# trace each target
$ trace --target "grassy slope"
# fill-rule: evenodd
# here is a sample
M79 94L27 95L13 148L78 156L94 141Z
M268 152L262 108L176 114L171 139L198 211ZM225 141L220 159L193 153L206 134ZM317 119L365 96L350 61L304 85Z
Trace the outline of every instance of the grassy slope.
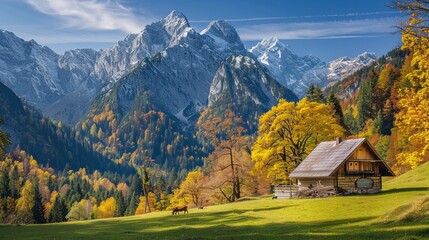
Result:
M172 216L170 212L160 212L138 216L110 219L42 225L10 226L0 226L0 239L287 239L429 239L429 217L421 218L404 221L389 221L389 217L400 209L415 201L429 196L429 163L392 180L385 182L386 191L380 194L355 196L338 197L319 199L272 200L268 198L208 207L202 210L190 209L190 214Z

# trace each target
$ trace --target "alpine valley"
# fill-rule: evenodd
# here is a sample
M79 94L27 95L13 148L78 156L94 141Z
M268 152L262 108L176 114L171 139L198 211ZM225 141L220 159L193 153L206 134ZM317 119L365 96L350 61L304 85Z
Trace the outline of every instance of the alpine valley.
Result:
M197 121L202 111L209 109L214 114L221 117L226 108L230 108L236 115L241 117L248 134L256 133L259 117L282 99L295 102L304 96L311 84L321 88L334 83L373 62L377 57L371 53L364 53L352 59L345 57L326 63L314 56L298 56L286 45L274 37L263 40L247 50L236 31L230 24L223 20L213 21L201 33L192 28L184 14L174 10L164 19L146 26L140 33L128 35L125 39L104 50L82 49L68 50L62 56L32 40L26 41L7 31L0 30L0 80L3 84L0 88L3 92L1 101L16 106L20 113L2 111L4 119L31 119L31 121L5 121L4 130L12 132L14 145L36 156L39 162L59 168L70 167L74 169L89 166L93 169L113 170L114 166L124 166L123 172L129 171L128 164L139 166L149 159L165 180L170 188L176 188L188 171L203 164L203 158L210 154L209 149L195 136L200 127ZM79 151L86 151L87 156L97 156L98 161L109 161L105 164L82 162L70 162ZM34 139L29 140L24 129L41 124L40 130L34 130ZM48 151L57 153L66 163L55 162L46 155ZM42 151L36 149L29 141L47 146L54 145L53 149ZM49 129L48 142L41 141L43 129ZM62 149L55 149L55 145L61 145Z

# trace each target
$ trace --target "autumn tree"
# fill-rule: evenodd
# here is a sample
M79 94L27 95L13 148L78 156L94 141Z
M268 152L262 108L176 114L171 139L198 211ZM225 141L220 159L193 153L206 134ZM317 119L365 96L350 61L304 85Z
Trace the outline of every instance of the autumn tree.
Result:
M17 221L21 223L31 223L34 221L33 214L34 200L33 189L33 185L28 179L21 190L20 194L20 198L18 198L16 207L17 211Z
M310 102L305 98L296 104L282 100L269 111L260 117L259 122L258 136L252 148L252 158L255 162L255 169L258 171L264 171L269 178L274 183L285 183L289 174L310 152L317 144L323 141L331 140L338 136L343 136L345 131L342 126L338 123L332 106L316 102Z
M196 206L202 206L203 199L204 195L203 194L205 186L203 185L205 184L204 179L204 175L202 171L200 170L195 170L197 171L193 171L189 172L186 178L180 185L179 190L175 192L174 197L177 198L181 198L183 199L185 203L191 202ZM181 201L177 201L178 204Z
M74 202L70 210L66 216L67 220L70 221L74 221L91 219L91 213L93 209L92 203L90 199L82 199L82 200L78 202Z
M428 25L429 2L424 0L417 0L415 1L400 1L399 8L406 13L410 14L409 22L403 24L402 38L403 44L402 48L409 50L412 56L410 65L411 69L403 77L400 89L398 94L399 100L398 105L400 110L396 115L396 120L395 125L398 130L398 135L401 151L397 156L397 161L396 168L404 170L415 167L429 160L429 55L429 30Z
M110 218L114 216L116 211L116 201L114 197L110 197L104 201L102 201L96 210L96 214L97 218Z
M231 182L232 190L230 196L224 195L229 201L233 202L240 198L240 178L238 174L238 168L234 154L235 150L247 145L247 139L243 136L246 130L243 126L243 121L241 117L237 116L230 108L226 107L222 116L215 116L209 108L204 111L199 119L198 124L201 128L200 131L205 139L207 139L209 142L215 149L212 153L210 159L215 161L227 155L229 161L227 165L225 165L223 169L229 169L230 173L230 179L226 181Z
M233 172L229 170L230 160L228 155L215 155L216 151L207 158L215 157L217 158L209 169L208 178L209 180L206 185L211 190L211 196L219 195L228 201L233 201L234 187L241 198L244 195L251 196L258 194L252 187L256 187L258 184L253 180L257 179L252 174L252 170L254 163L251 159L250 150L247 146L238 148L238 146L232 150L235 158L234 163L235 167Z

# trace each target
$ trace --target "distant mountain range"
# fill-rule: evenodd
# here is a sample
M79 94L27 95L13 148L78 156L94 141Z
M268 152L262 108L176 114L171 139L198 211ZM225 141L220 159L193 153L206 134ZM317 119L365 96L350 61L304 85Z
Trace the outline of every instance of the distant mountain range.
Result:
M260 63L267 67L274 78L282 84L292 90L298 97L302 98L305 94L310 84L322 87L336 82L349 75L361 68L368 65L378 57L374 53L364 53L354 58L342 57L327 63L312 55L303 56L299 56L294 53L291 48L283 43L275 37L271 37L263 40L248 50L255 55Z
M250 50L246 49L235 29L225 21L213 21L200 33L194 30L181 12L173 11L166 18L148 25L139 34L131 34L108 49L96 51L91 49L74 49L60 55L34 41L24 41L10 32L0 30L0 81L49 118L61 121L74 129L61 134L61 139L55 144L64 144L84 146L89 155L93 150L101 154L100 159L108 158L119 164L128 163L138 165L146 159L152 159L162 171L174 174L179 171L192 169L202 164L202 160L209 152L196 137L200 112L207 108L214 114L222 116L225 108L233 106L234 113L243 119L249 134L256 132L259 116L271 108L281 98L291 101L298 101L305 93L311 83L322 87L351 73L356 69L368 64L376 57L372 54L364 54L355 59L341 58L328 64L313 56L298 56L286 45L275 38L264 39ZM72 153L62 158L72 161L80 157L66 147L56 155L62 156L64 150ZM35 123L23 122L23 129L31 129ZM23 134L15 134L18 142L22 142ZM65 162L55 162L55 166L64 167ZM73 167L83 166L85 162L78 162ZM36 151L28 143L29 152ZM53 132L59 126L51 126ZM46 155L39 155L45 159L50 156ZM50 163L51 159L41 162Z
M15 92L49 117L60 120L67 124L72 125L82 119L96 96L105 91L109 91L119 79L126 78L131 80L134 76L127 76L141 70L138 83L148 87L152 84L155 91L155 99L162 108L185 122L194 114L189 112L187 116L183 115L183 110L192 108L192 106L207 107L210 84L222 61L231 55L236 54L246 55L257 60L268 69L268 73L277 81L294 92L298 97L302 97L311 83L323 87L332 81L336 81L368 64L377 57L373 54L365 53L353 59L340 58L327 64L313 56L298 56L286 45L275 38L265 39L247 51L234 28L224 21L213 21L200 34L191 28L185 16L181 12L174 11L164 19L146 26L140 33L129 35L106 50L78 49L68 51L61 55L55 53L47 47L40 46L34 40L24 41L10 32L0 30L0 80ZM172 91L180 87L180 91Z

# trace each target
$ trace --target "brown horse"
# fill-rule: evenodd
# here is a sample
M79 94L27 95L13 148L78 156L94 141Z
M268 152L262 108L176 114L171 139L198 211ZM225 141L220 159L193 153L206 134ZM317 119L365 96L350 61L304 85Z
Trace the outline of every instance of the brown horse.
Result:
M182 211L185 213L183 214L188 213L189 213L188 210L187 206L186 206L179 208L180 207L175 207L172 212L173 215L178 214Z

